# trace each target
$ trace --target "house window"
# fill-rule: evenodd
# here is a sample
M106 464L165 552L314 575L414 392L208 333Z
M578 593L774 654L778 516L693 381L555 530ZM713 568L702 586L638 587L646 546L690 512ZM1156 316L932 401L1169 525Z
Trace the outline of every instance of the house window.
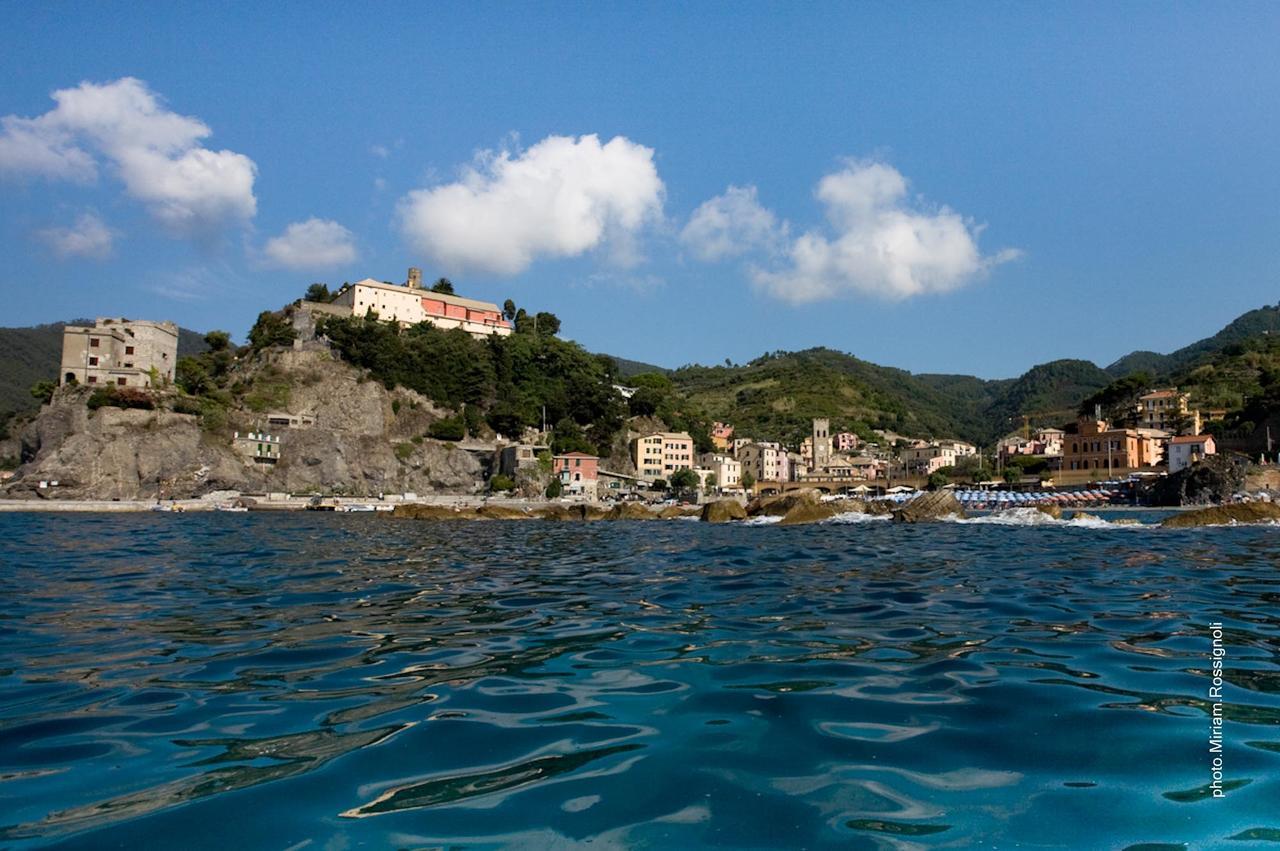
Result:
M99 363L99 358L96 356L89 356L89 366L97 366Z
M90 337L90 348L97 348L100 346L100 342L99 338L94 338Z
M123 377L119 377L116 382L118 386L125 386L127 383L127 379Z
M97 376L87 376L87 384L97 384Z
M134 346L126 346L125 351L125 355L132 355L136 352Z

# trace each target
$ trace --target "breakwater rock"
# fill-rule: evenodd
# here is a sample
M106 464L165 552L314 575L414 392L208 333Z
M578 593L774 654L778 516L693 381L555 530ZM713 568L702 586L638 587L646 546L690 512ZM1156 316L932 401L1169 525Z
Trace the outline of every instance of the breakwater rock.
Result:
M924 494L908 502L893 512L894 522L913 523L932 521L952 516L964 518L966 514L962 505L950 491L940 490Z
M737 500L721 500L715 502L711 502L704 505L701 510L701 520L705 522L727 522L733 520L741 520L747 518L747 511Z
M1221 505L1174 515L1162 521L1161 526L1173 528L1185 528L1214 525L1225 525L1233 523L1250 523L1271 522L1280 520L1280 505L1263 502L1252 502Z

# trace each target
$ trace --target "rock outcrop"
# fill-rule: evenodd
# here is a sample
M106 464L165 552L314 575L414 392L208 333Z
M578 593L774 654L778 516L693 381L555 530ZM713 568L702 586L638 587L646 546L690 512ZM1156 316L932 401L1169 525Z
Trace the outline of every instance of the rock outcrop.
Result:
M818 503L822 493L815 489L807 488L776 495L756 497L749 502L746 508L747 516L784 516L795 507L799 505L809 505Z
M1035 510L1053 519L1062 519L1063 514L1061 506L1055 503L1041 504L1033 506Z
M425 520L472 520L478 518L476 510L468 508L457 508L448 506L417 504L402 504L395 506L391 513L393 518Z
M747 512L739 501L726 499L707 503L702 506L700 517L701 521L715 523L746 519Z
M1150 504L1161 506L1215 505L1226 501L1245 489L1248 461L1242 457L1231 455L1210 455L1201 461L1177 472L1156 480L1147 491L1146 498Z
M476 509L477 516L483 519L498 520L521 520L534 519L536 515L523 509L510 506L492 505L484 505Z
M632 502L627 502L616 505L605 514L603 519L608 520L653 520L658 519L656 514L641 504Z
M390 390L365 378L363 372L318 350L283 350L266 353L237 369L236 382L244 390L227 413L227 423L213 426L194 415L173 412L176 394L156 394L157 410L86 407L91 388L63 389L20 434L22 464L4 497L28 497L120 499L187 498L218 490L257 492L328 493L363 496L384 493L473 493L481 491L493 452L469 451L424 436L431 423L447 413L412 391ZM235 432L267 431L280 437L279 459L274 463L257 463L234 450L232 437ZM314 425L298 428L268 426L264 413L276 411L314 416ZM58 481L58 488L38 489L40 481Z
M1228 504L1176 514L1164 519L1160 524L1165 527L1176 528L1186 528L1211 525L1225 525L1233 523L1260 523L1280 520L1280 505L1264 502Z
M918 496L893 512L894 522L914 523L938 520L947 516L966 517L964 508L951 492L946 490L939 490Z
M834 503L827 503L818 502L797 504L786 513L780 521L780 525L797 525L813 523L828 519L844 512Z

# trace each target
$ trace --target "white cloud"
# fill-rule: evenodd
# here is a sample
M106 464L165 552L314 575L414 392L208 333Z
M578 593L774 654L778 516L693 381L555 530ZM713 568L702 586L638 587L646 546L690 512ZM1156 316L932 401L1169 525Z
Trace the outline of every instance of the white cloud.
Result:
M90 182L97 178L100 157L109 162L128 194L144 203L152 214L175 233L194 234L254 217L257 203L252 190L257 167L249 157L229 150L212 151L199 143L213 132L200 120L169 111L143 82L131 77L104 84L84 82L75 88L54 91L55 108L33 119L10 115L0 118L0 173Z
M730 186L725 193L705 202L697 208L681 233L681 242L699 259L705 262L713 262L733 257L776 244L785 235L786 225L780 225L775 215L759 204L756 186L740 187Z
M602 145L595 134L580 137L550 136L523 152L483 151L457 182L411 192L399 202L400 225L410 243L449 269L471 269L512 276L526 270L539 257L573 257L606 245L621 262L635 261L635 240L646 225L661 218L664 188L653 161L654 151L619 136Z
M110 228L94 213L86 212L79 216L71 227L51 228L38 231L35 235L48 245L60 258L83 257L95 259L106 259L112 252L116 232Z
M358 257L353 235L347 228L334 221L314 218L289 224L282 234L267 241L263 251L268 264L291 269L324 269L351 263Z
M754 270L752 278L760 288L779 298L799 304L856 292L897 301L922 294L947 292L961 287L998 265L1021 256L1018 250L1008 249L984 257L976 242L982 229L945 206L934 209L917 208L907 200L907 179L892 166L874 162L855 162L821 180L815 195L824 206L834 237L810 231L795 239L788 250L789 266L779 271Z
M753 266L749 273L755 285L770 295L797 304L857 293L895 300L958 289L996 266L1022 255L1014 248L983 256L976 242L983 228L944 206L931 208L907 199L908 180L892 166L877 162L850 162L842 170L822 177L815 194L824 207L829 228L809 231L788 242L788 223L777 224L772 213L759 205L753 189L730 188L728 192L698 207L681 237L699 258L710 261L783 245L781 263L764 268Z

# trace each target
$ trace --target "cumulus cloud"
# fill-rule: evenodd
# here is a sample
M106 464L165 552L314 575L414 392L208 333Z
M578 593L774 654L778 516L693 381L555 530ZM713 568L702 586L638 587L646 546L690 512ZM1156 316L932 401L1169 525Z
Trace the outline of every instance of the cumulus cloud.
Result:
M606 245L619 261L635 260L635 240L646 225L661 218L664 189L653 160L654 150L618 136L603 145L595 134L578 137L551 136L522 152L506 150L481 152L457 182L414 191L402 198L398 212L405 239L447 268L476 270L511 276L526 270L538 257L573 257Z
M305 221L292 223L287 226L282 234L268 240L263 250L264 257L270 265L298 270L331 268L352 262L358 257L353 234L346 228L335 221L318 219L313 217Z
M754 283L769 295L795 303L814 302L855 292L894 300L957 289L1022 253L1013 248L984 256L977 245L982 228L945 206L931 207L908 197L908 180L892 166L878 162L850 162L843 169L821 178L815 194L825 211L828 228L810 230L790 240L786 222L778 224L770 212L759 205L753 190L734 188L698 208L681 236L699 258L712 261L763 249L775 251L781 246L781 261L764 267L752 266L749 274Z
M252 191L257 167L249 157L229 150L213 151L200 144L213 131L198 119L171 112L143 82L131 77L103 84L85 82L76 87L53 92L54 109L32 119L11 115L0 118L0 174L92 183L98 176L100 161L105 161L124 185L126 193L144 203L153 216L176 233L191 234L250 219L256 214L256 199Z
M683 245L702 261L713 262L742 255L760 248L776 244L785 234L786 226L779 223L774 213L760 205L757 195L757 188L753 186L742 187L730 186L725 193L703 203L695 211L681 233L680 238Z
M94 213L88 212L79 215L72 226L50 228L38 231L35 235L50 247L58 257L64 258L75 257L82 257L94 259L105 259L112 253L116 232L110 228Z
M815 195L825 208L832 235L810 230L792 242L787 252L789 263L781 270L753 270L752 278L763 290L779 298L796 303L811 302L853 292L899 300L923 294L947 292L963 286L996 266L1020 256L1020 252L1011 248L984 257L977 243L982 228L946 207L927 208L908 200L906 178L890 165L874 162L855 162L821 180Z

